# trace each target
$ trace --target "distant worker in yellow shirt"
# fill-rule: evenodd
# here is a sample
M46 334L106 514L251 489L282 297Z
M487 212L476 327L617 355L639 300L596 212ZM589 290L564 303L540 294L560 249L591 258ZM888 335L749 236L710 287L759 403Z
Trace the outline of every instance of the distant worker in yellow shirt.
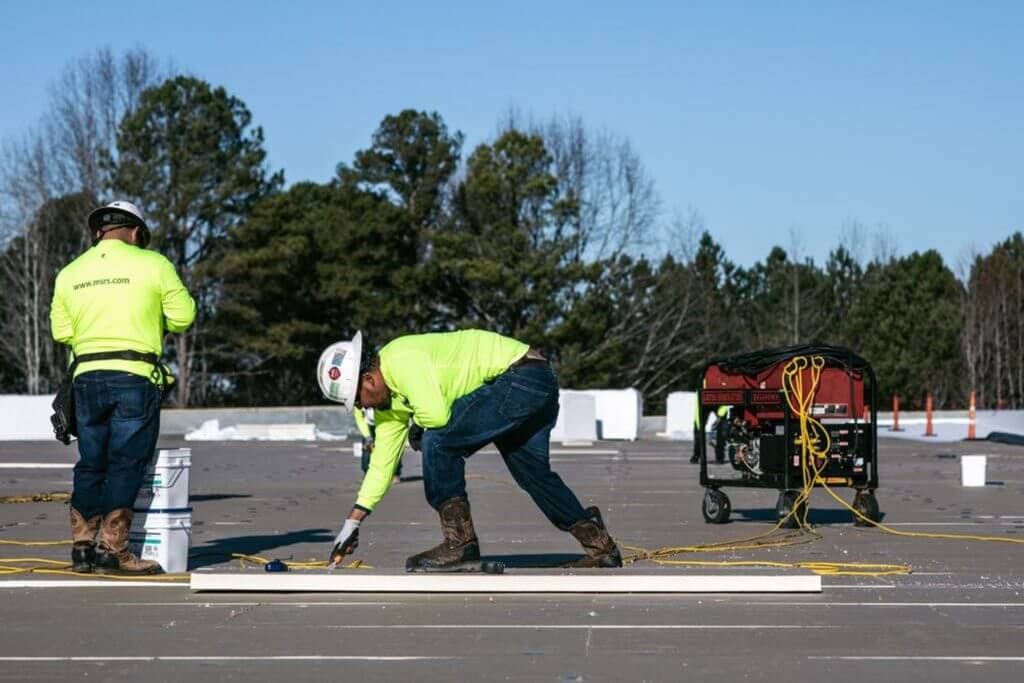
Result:
M135 500L158 439L161 393L171 379L160 359L164 332L184 332L193 322L197 307L168 259L147 248L151 233L139 209L127 202L119 201L94 210L87 220L95 245L61 270L56 279L51 309L52 338L72 347L74 376L73 390L79 454L71 499L72 561L73 571L121 574L152 574L162 570L156 562L138 559L127 547Z
M368 472L372 456L375 439L375 424L372 408L356 409L353 414L356 427L361 437L361 469L364 475ZM415 427L410 429L409 443L415 450L419 450L417 438L422 435L422 429ZM398 483L401 477L402 467L402 459L400 455L393 477L392 483Z
M339 342L327 348L319 360L317 375L324 396L349 408L373 408L376 425L374 451L355 504L336 539L330 558L334 563L357 547L359 526L387 492L407 438L410 420L425 430L422 437L423 478L427 502L439 513L444 541L436 547L408 558L407 571L459 571L480 562L479 544L472 521L465 480L465 459L493 441L513 476L554 526L575 536L587 554L574 565L581 567L621 567L621 554L606 529L597 506L584 509L575 495L549 466L549 436L558 414L558 380L550 364L540 352L521 342L490 332L472 330L405 336L388 343L376 357L364 352L360 332L349 342Z

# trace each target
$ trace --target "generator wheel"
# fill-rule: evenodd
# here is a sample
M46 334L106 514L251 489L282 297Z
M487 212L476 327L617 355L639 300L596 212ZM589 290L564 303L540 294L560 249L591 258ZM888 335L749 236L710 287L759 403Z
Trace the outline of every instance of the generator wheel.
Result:
M873 522L878 523L881 519L880 509L877 499L872 491L863 490L857 492L854 498L853 505L854 509L862 515ZM854 515L854 525L859 526L866 527L871 525L860 517Z
M776 508L779 520L784 520L781 526L788 529L797 528L800 526L800 520L804 518L806 510L806 502L801 503L795 514L790 514L800 494L795 491L782 491L779 495Z
M702 509L703 517L707 523L718 524L723 524L728 522L731 512L731 504L727 496L722 491L715 489L707 489L703 500Z

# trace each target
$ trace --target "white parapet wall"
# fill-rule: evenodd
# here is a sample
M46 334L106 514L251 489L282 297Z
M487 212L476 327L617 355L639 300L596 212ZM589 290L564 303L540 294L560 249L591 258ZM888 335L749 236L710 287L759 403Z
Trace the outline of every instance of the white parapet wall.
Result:
M50 420L54 395L0 395L0 441L16 441L23 440L32 441L49 440L54 438L54 432Z
M668 394L666 401L666 422L665 433L670 439L687 440L693 440L694 434L696 403L696 392L688 391L680 391Z

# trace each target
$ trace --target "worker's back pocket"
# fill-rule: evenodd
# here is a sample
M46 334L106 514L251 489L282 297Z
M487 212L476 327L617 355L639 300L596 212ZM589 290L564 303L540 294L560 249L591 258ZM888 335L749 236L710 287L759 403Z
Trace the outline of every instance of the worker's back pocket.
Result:
M137 377L126 377L108 382L108 386L112 400L115 404L113 419L122 421L141 420L150 417L157 406L159 392L158 388L145 378Z
M510 379L507 391L499 411L503 417L514 420L523 419L539 411L550 401L555 388L546 382L536 381L530 378L513 375Z

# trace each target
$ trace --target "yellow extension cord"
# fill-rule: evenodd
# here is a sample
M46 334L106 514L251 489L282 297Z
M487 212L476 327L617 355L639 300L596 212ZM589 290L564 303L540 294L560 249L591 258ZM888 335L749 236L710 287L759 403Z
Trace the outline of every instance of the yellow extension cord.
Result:
M912 568L905 564L817 561L723 560L685 560L672 558L680 554L737 552L794 546L817 541L823 537L807 522L808 503L815 486L819 486L861 521L886 533L902 537L1024 544L1024 540L982 535L900 531L872 520L851 506L829 486L821 475L826 463L831 444L829 434L820 421L812 416L813 402L825 363L821 356L800 356L792 359L783 370L783 390L791 412L798 417L800 425L802 487L789 512L770 530L750 537L705 544L667 547L651 550L620 543L623 548L635 553L625 559L626 564L647 560L662 565L705 567L751 567L803 569L822 575L862 576L873 577L911 574ZM36 573L125 580L187 581L188 574L171 574L137 577L95 574L85 575L70 571L66 562L37 558L0 558L0 575ZM0 540L0 545L36 547L67 545L72 541L20 541ZM232 553L244 568L246 563L261 566L271 562L265 557ZM289 568L298 570L327 568L327 561L289 562ZM373 569L358 559L343 566L347 569ZM797 530L786 529L782 526L796 514ZM809 388L804 383L805 370L810 376ZM35 497L26 496L15 502L27 502Z
M13 504L39 502L45 502L66 501L70 500L70 493L64 492L44 492L36 494L26 495L4 496L0 498L0 504Z
M713 553L743 551L790 546L815 541L823 537L808 524L809 500L815 486L819 486L861 521L886 533L903 537L1009 543L1022 544L1024 540L982 535L900 531L870 519L850 505L829 486L821 474L826 464L831 444L829 434L820 421L812 416L813 402L825 363L821 356L792 358L783 371L783 390L792 413L798 417L800 425L801 462L803 486L789 513L768 531L751 537L715 543L661 548L650 550L623 544L624 548L636 553L626 559L627 564L645 560L664 565L710 567L763 567L805 569L821 575L868 576L906 575L913 571L909 565L901 564L806 561L788 562L755 560L711 561L671 559L676 555L688 553ZM795 531L786 530L782 526L795 514L798 527ZM805 370L810 376L810 387L804 385Z
M87 574L71 571L67 562L43 558L25 557L27 558L0 558L0 576L20 574L38 574L71 576L83 578L180 582L189 580L189 574L163 574L140 576L133 576L91 573ZM262 566L268 564L272 560L259 556L234 553L231 557L238 560L243 569L248 565ZM322 569L328 567L328 561L287 561L288 568L295 570ZM0 544L22 546L45 546L70 545L72 541L14 541L4 540ZM346 569L372 569L374 568L358 559L339 567Z

